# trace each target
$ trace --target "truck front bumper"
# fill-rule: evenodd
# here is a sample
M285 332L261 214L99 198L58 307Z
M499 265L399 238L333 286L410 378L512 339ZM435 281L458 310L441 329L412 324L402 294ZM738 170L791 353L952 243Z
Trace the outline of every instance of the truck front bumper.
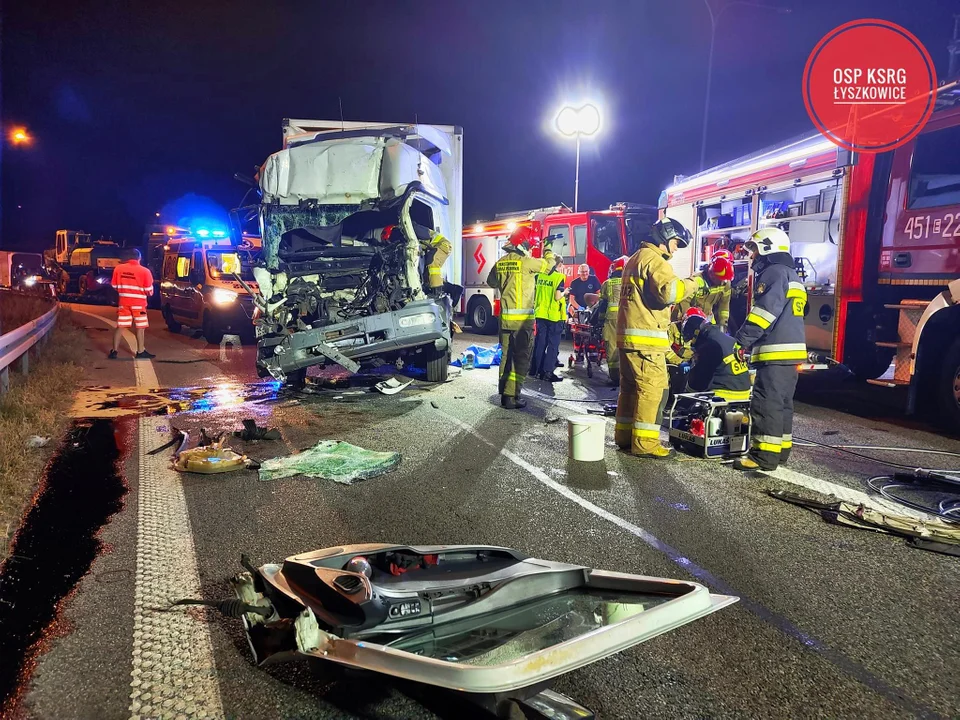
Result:
M286 334L261 337L258 341L258 372L283 381L289 373L315 365L336 362L355 372L358 367L358 360L384 354L431 345L435 352L443 352L450 347L450 317L448 309L432 299L411 302L401 310L357 318L350 321Z

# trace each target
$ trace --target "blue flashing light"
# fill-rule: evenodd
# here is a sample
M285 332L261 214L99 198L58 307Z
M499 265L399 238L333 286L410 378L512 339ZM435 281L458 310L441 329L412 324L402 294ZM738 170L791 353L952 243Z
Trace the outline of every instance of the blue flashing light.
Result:
M225 231L221 230L214 230L211 234L215 237L223 237L226 235Z
M207 237L210 235L210 231L206 228L202 228L197 230L197 235L201 237Z

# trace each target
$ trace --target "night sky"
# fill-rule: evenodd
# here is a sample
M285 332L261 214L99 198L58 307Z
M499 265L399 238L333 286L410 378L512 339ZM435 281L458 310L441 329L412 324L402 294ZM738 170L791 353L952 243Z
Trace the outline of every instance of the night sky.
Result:
M165 207L169 216L182 196L208 196L225 210L237 204L245 190L231 175L251 170L280 146L282 117L337 119L342 98L344 119L455 124L464 127L464 222L490 217L495 212L573 202L574 148L543 129L563 98L590 97L602 101L606 124L600 137L583 145L580 208L600 208L620 200L653 203L674 175L698 170L710 24L703 0L656 0L625 2L533 0L416 2L239 0L228 2L9 0L4 4L2 60L2 122L27 126L36 140L30 149L4 147L2 164L3 244L41 248L52 245L54 229L66 226L139 244L145 223ZM789 14L737 4L725 9L718 23L706 165L716 164L812 129L800 95L801 74L809 51L832 27L853 19L876 16L904 25L926 45L942 75L946 69L946 49L960 2L928 0L767 0L767 4L792 10ZM729 0L709 0L718 9Z

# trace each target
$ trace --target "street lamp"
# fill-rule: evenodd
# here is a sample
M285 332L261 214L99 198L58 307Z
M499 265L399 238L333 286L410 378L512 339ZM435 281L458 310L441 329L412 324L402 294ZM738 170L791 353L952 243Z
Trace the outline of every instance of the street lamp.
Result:
M32 139L25 127L15 127L11 129L9 136L10 142L14 145L28 145L32 143Z
M559 133L567 137L576 137L576 165L574 211L578 210L579 178L580 150L581 136L592 136L599 131L601 124L601 117L599 109L589 102L578 107L571 105L565 105L559 112L556 118L555 125Z
M748 0L732 0L721 7L719 11L715 14L709 0L703 0L709 14L711 30L709 49L705 100L700 161L700 170L705 170L705 155L712 74L713 57L714 53L716 30L719 20L725 11L734 6L743 6L774 10L780 14L788 14L792 11L788 8L774 6Z

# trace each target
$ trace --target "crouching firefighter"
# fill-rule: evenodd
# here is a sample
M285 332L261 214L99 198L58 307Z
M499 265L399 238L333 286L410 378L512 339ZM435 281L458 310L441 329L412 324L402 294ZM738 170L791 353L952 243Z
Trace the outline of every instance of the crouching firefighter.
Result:
M519 409L527 404L520 396L522 385L531 363L532 344L535 316L536 275L552 273L556 264L556 259L550 247L549 241L544 241L543 258L533 258L529 252L539 239L537 233L529 227L520 227L512 233L508 242L503 248L504 254L494 265L487 279L487 284L498 291L500 296L499 337L502 353L499 369L499 390L502 408Z
M798 364L806 360L804 313L807 297L805 289L795 269L787 234L779 228L765 228L754 233L744 246L751 254L753 269L753 304L737 336L737 354L741 359L748 353L757 370L751 402L752 436L749 454L735 462L734 467L741 470L774 469L788 458L792 445L793 400L798 376Z
M609 386L618 387L620 382L619 361L617 346L617 323L623 270L628 260L628 256L622 256L612 263L609 277L601 285L599 294L601 302L597 312L603 320L602 336L605 348L609 377Z
M715 395L727 400L740 400L745 401L750 399L751 383L748 365L737 356L735 340L724 332L716 325L708 321L703 311L698 308L691 308L687 311L682 328L683 340L690 344L695 354L693 365L687 377L688 390L694 392L711 392Z
M689 231L677 220L664 218L654 223L650 231L650 240L628 259L623 272L617 324L617 343L619 356L621 385L618 399L615 439L620 448L644 457L667 457L671 451L659 442L660 426L669 388L665 357L669 349L668 328L672 305L688 298L707 285L702 277L678 279L668 260L677 249L688 247L691 237Z

